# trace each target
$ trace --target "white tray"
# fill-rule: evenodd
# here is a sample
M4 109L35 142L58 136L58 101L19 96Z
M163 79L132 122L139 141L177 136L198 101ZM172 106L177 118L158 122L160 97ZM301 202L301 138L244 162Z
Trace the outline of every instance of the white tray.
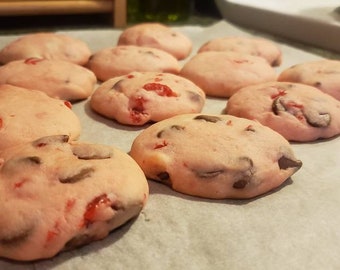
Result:
M340 1L338 0L263 0L258 1L254 0L215 0L218 8L225 19L235 23L287 38L315 46L335 51L340 53Z

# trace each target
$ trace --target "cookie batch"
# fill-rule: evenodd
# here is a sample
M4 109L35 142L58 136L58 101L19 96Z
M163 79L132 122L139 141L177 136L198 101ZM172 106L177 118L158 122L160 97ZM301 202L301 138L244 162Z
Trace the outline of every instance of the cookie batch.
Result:
M192 196L211 199L247 199L266 194L280 186L304 165L294 153L290 141L304 143L326 138L333 139L340 133L340 118L339 83L336 74L340 70L338 61L328 60L298 64L278 74L276 69L284 59L279 46L268 40L255 37L222 37L207 41L194 52L192 41L182 33L159 23L142 23L124 29L114 45L92 52L85 42L79 39L56 33L40 33L24 35L0 50L0 194L1 212L8 218L0 220L0 257L23 261L29 261L50 258L61 252L82 246L104 238L111 232L140 214L150 198L148 180L157 181L178 192ZM114 145L104 145L78 141L86 126L81 126L78 116L72 110L73 102L86 101L90 110L99 116L93 122L103 117L123 127L138 128L140 132L133 141L127 154ZM211 98L225 99L225 106L220 114L203 113L206 101Z

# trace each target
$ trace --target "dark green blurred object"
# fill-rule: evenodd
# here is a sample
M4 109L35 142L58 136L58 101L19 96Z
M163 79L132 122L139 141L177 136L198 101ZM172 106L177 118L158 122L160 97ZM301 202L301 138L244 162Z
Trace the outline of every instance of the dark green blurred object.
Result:
M166 23L177 22L181 22L186 21L189 17L191 13L192 9L192 0L128 0L128 23L141 22L162 22Z

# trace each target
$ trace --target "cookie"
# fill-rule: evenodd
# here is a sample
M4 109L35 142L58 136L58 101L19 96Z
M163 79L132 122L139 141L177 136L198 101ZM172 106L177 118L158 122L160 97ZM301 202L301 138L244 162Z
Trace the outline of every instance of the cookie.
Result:
M234 52L223 52L209 51L197 54L190 59L183 67L180 72L180 75L192 81L205 91L208 96L225 97L230 97L241 88L246 86L276 80L276 71L263 58Z
M311 86L296 83L282 82L272 82L269 83L246 87L240 90L228 100L225 113L232 115L256 120L278 132L288 140L304 142L316 140L320 138L330 138L340 133L340 102L334 98Z
M340 60L332 60L324 59L321 60L306 62L295 65L289 68L284 70L280 73L278 77L278 81L282 81L300 83L308 85L315 87L339 100L340 100Z
M279 66L282 62L282 54L280 48L273 42L269 40L263 38L253 37L231 36L222 37L213 39L204 44L199 48L198 53L208 51L229 51L252 55L261 57L267 60L268 63L272 66Z
M281 185L284 181L295 173L302 165L301 161L296 159L289 143L279 134L257 122L228 115L215 115L187 114L170 118L157 123L143 130L135 139L132 144L130 154L141 167L148 178L168 185L176 191L190 195L214 199L235 198L241 199L255 197L265 193Z
M161 72L167 72L177 74L180 70L180 66L178 60L170 54L160 49L136 46L132 45L124 45L111 48L105 48L92 55L87 65L87 67L94 72L99 80L104 81L114 77L125 75L131 72L137 71L138 72L150 71Z
M179 114L200 112L204 105L205 101L205 95L203 91L192 82L175 74L151 72L135 72L122 76L116 77L104 82L96 89L91 98L90 103L91 108L98 113L108 118L114 119L120 123L130 125L143 125L149 122L156 122Z
M165 51L171 54L179 60L185 59L191 53L193 45L191 40L184 34L165 25L160 23L141 23L128 27L120 34L117 45L131 45L151 47L160 49Z
M23 142L31 141L40 137L58 134L68 134L72 140L76 139L80 136L81 127L79 119L76 114L71 110L72 106L70 102L51 98L44 93L36 90L30 90L10 85L5 84L0 86L0 150Z
M148 196L148 184L142 171L133 159L127 154L113 147L79 142L68 142L68 135L58 135L49 137L44 137L31 142L13 147L0 152L0 203L1 213L4 218L0 219L0 257L8 258L16 260L28 261L52 257L61 251L72 249L106 237L113 230L139 214L146 203Z
M25 88L39 90L54 98L72 101L84 99L91 95L97 81L95 74L84 67L67 61L37 58L29 58L24 60L18 60L12 61L0 67L0 84L9 84Z
M55 59L69 61L81 65L86 64L91 54L91 52L87 44L82 40L64 34L48 32L27 34L17 38L6 46L0 51L0 63L5 64L11 61L30 58L38 58Z

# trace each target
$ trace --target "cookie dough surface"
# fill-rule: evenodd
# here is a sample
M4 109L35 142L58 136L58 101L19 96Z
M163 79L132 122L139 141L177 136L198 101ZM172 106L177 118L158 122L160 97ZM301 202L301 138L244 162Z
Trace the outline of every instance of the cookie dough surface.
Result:
M180 75L192 81L205 91L208 96L225 97L230 97L241 88L250 85L271 81L275 80L277 76L275 70L263 58L234 52L223 52L210 51L197 54L186 62L180 72Z
M278 81L282 81L300 83L308 85L315 87L339 100L340 100L340 60L333 60L323 59L325 60L320 60L301 63L293 66L281 72L278 77Z
M0 84L9 84L25 88L38 90L44 92L51 97L66 100L73 101L85 99L91 95L97 82L95 74L86 68L70 62L62 60L57 60L37 58L27 58L29 59L12 61L0 67Z
M167 119L150 126L139 134L134 141L131 148L130 154L142 168L148 178L169 185L172 189L186 194L214 199L233 198L251 198L265 193L279 186L299 169L303 163L296 159L289 143L280 135L269 128L261 125L257 122L228 115L214 115L186 114Z
M69 61L81 65L86 64L91 54L91 52L87 44L81 40L64 34L48 32L43 32L41 33L33 33L24 35L11 42L0 51L0 63L5 64L11 61L30 58L32 57L37 58L56 59Z
M160 49L165 51L171 54L179 60L185 59L191 53L193 45L191 40L187 36L182 33L171 28L163 24L157 23L143 23L134 25L125 29L119 36L118 45L131 45L151 47Z
M334 98L311 86L296 83L282 82L272 82L269 83L246 87L240 90L229 99L225 110L227 114L256 120L280 133L288 140L304 142L316 140L320 138L330 138L340 133L340 102Z
M158 72L167 72L177 74L180 70L180 66L178 60L170 54L160 49L136 46L132 45L122 45L111 48L105 48L92 55L87 65L87 67L94 72L99 80L105 81L111 78L124 75L134 71L141 72L153 71Z
M52 98L41 92L36 90L30 90L23 88L5 84L0 86L0 150L23 142L31 141L40 137L58 134L67 134L73 140L79 137L81 130L80 121L78 117L72 110L72 106L70 102Z
M106 237L113 230L139 214L146 203L148 196L148 184L142 171L132 158L125 153L113 147L101 145L77 142L68 142L68 136L63 135L40 138L34 141L13 147L0 152L0 205L2 217L7 217L0 219L0 257L17 260L28 261L53 257L61 251L75 248Z
M99 86L95 91L91 98L90 103L92 109L98 113L109 118L114 119L123 124L132 125L142 125L149 122L156 122L179 114L200 112L204 106L205 100L205 94L200 88L190 81L174 74L153 72L134 72L127 75L110 79Z
M237 52L261 57L267 60L268 63L272 66L279 66L282 61L282 54L280 49L277 44L269 40L262 38L253 37L233 36L222 37L213 39L204 44L199 48L198 53L209 51L228 51Z

